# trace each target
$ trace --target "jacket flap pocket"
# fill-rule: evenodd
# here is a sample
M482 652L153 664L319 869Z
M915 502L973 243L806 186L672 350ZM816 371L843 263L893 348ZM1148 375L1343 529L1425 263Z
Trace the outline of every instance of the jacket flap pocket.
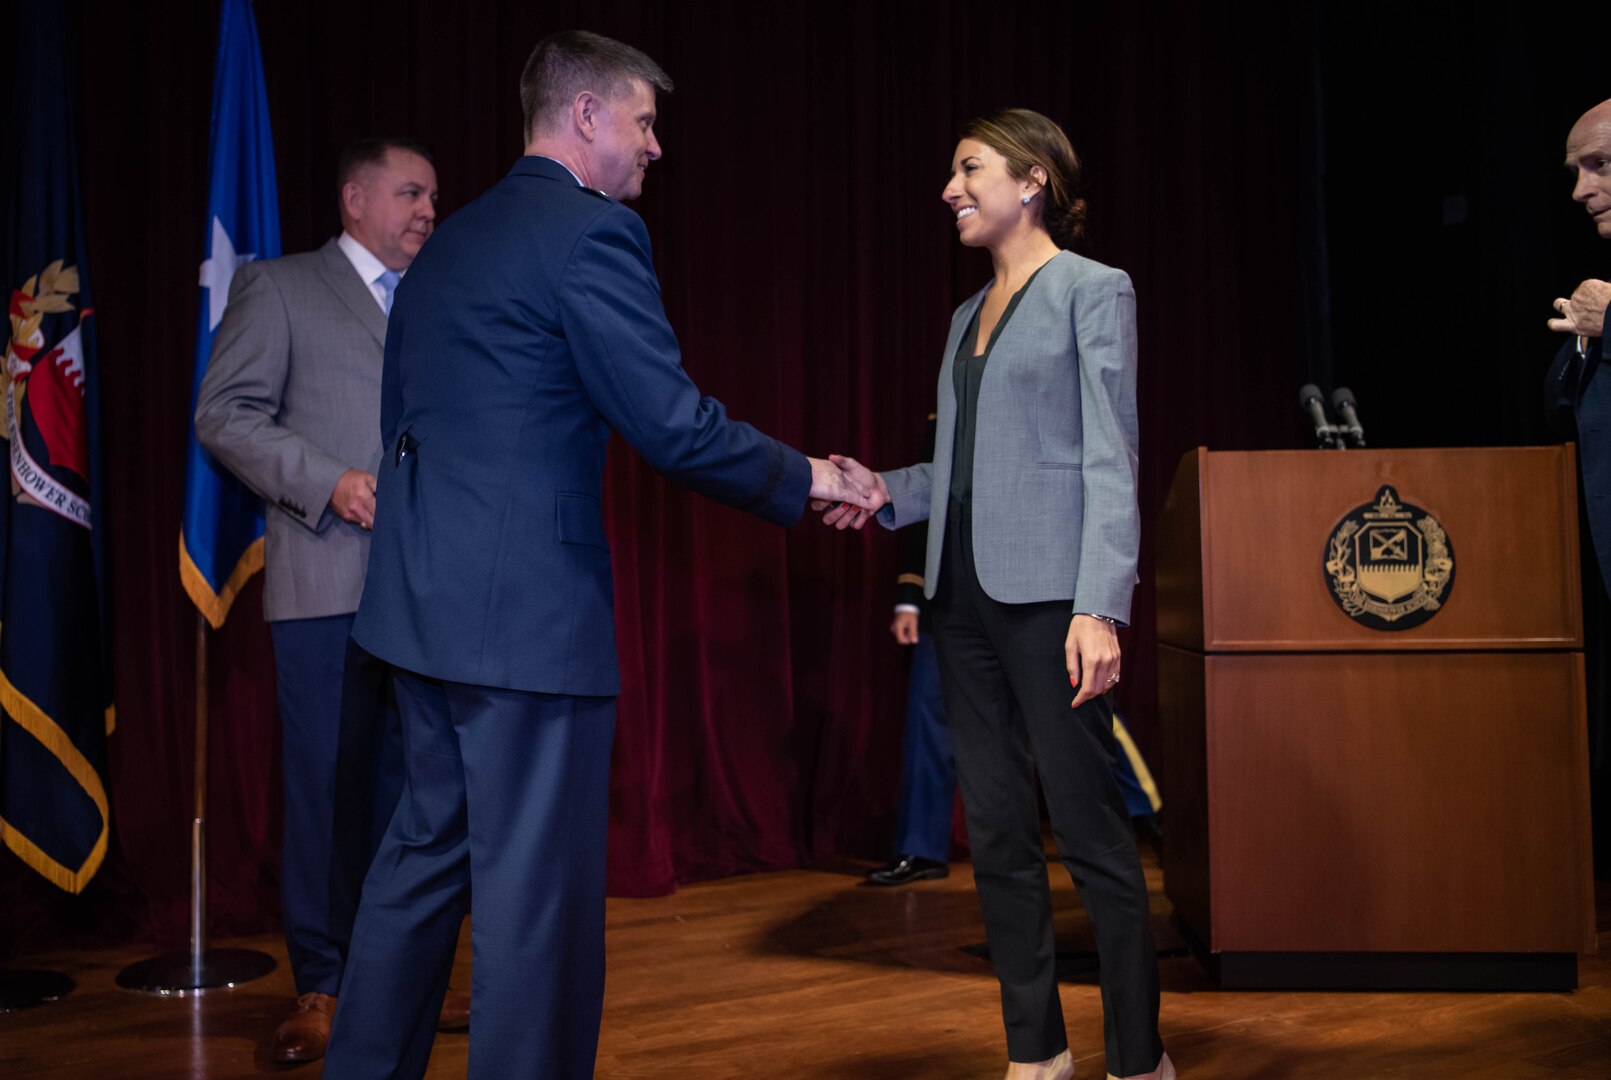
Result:
M608 550L608 543L603 525L600 501L590 495L570 493L560 493L556 496L557 512L557 537L560 542L592 546Z

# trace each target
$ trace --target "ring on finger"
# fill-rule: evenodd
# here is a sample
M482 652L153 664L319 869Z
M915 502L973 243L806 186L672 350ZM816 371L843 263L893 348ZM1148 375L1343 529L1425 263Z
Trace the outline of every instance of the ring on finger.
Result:
M1116 684L1120 679L1120 675L1117 673L1113 673L1106 681L1108 685Z

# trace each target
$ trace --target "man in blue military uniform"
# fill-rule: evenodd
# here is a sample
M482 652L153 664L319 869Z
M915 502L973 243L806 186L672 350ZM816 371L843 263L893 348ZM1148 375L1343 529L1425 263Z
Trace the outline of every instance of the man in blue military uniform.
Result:
M380 424L384 443L369 573L353 636L393 667L407 750L408 790L366 881L325 1072L342 1080L423 1075L460 921L474 889L471 1077L583 1078L592 1074L602 1002L605 848L610 754L618 689L610 558L600 503L607 441L613 428L667 478L781 525L796 521L811 498L869 504L831 463L804 456L728 416L688 380L662 307L645 224L621 203L639 195L647 166L662 154L654 132L656 93L672 89L665 72L638 50L598 35L570 31L541 41L521 77L527 152L504 180L441 226L398 290L386 341Z

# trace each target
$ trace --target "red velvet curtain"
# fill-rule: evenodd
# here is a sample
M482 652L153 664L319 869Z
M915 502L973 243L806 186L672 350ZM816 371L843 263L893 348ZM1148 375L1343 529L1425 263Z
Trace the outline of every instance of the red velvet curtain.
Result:
M1297 307L1291 184L1305 19L1189 4L1149 17L1125 5L666 2L406 4L257 0L279 174L284 251L311 249L338 230L332 173L340 146L363 133L406 133L435 148L446 215L500 178L521 150L517 75L532 45L548 31L582 25L642 46L678 80L657 127L666 151L636 206L649 224L668 311L693 378L739 417L811 453L845 450L880 468L915 460L951 309L988 277L988 261L959 247L939 196L960 122L989 108L1025 104L1062 120L1088 165L1091 253L1132 273L1141 310L1142 518L1150 529L1180 453L1200 443L1236 447L1290 444ZM681 881L886 854L898 778L905 657L888 635L895 541L880 529L844 536L813 525L783 531L664 483L618 443L607 476L624 682L611 795L610 888L619 895L661 895ZM182 942L188 890L195 617L177 582L176 551L205 184L216 5L200 0L162 5L86 4L88 217L108 395L109 548L119 724L110 752L116 848L85 897L64 898L0 855L1 946L12 949L62 938ZM225 935L278 925L279 773L272 663L255 584L211 643L211 906L213 931ZM1155 755L1149 538L1121 696L1140 744Z

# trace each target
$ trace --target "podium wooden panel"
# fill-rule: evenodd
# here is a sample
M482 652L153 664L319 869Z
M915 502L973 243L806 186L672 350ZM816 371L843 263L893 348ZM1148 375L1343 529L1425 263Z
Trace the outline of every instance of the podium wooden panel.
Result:
M1166 892L1211 967L1226 986L1568 988L1576 984L1576 954L1594 948L1575 472L1571 447L1504 449L1186 454L1163 512L1158 565L1160 716L1164 741ZM1373 499L1385 483L1441 521L1455 556L1455 578L1438 613L1412 630L1376 631L1349 618L1333 600L1324 566L1328 541L1344 516Z

